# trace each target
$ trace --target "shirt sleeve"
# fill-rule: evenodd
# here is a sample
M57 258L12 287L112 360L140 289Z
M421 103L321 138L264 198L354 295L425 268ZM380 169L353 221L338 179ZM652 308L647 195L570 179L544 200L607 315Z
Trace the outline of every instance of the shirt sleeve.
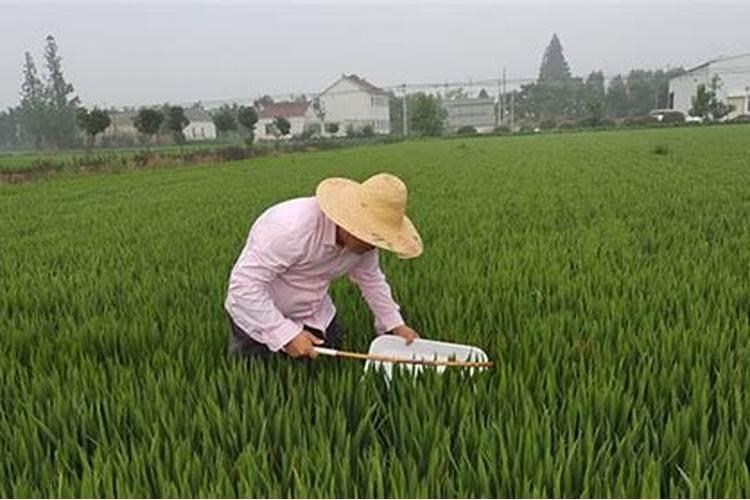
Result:
M363 255L355 267L350 270L348 274L351 281L358 285L364 298L371 310L375 318L375 329L378 334L382 334L404 324L399 305L393 299L390 287L379 265L379 255L377 250L372 250Z
M302 246L293 238L289 238L280 227L261 227L252 229L247 243L231 274L228 288L227 309L236 323L256 340L267 345L274 352L280 350L302 330L302 325L287 318L281 313L273 301L269 289L270 283L299 259L302 253Z

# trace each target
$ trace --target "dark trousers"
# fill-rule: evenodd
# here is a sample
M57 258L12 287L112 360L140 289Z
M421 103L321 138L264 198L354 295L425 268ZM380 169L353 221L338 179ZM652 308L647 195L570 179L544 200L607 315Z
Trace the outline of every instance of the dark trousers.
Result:
M228 316L229 324L228 355L233 356L243 357L266 356L273 353L266 345L259 342L251 337ZM337 349L341 346L344 334L343 329L335 316L326 330L323 332L317 329L304 325L304 329L311 332L316 336L324 341L322 346Z

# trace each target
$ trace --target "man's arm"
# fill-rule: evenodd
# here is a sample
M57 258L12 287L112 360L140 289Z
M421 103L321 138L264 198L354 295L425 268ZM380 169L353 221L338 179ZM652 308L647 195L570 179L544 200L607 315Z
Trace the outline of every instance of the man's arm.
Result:
M364 298L371 310L375 318L375 328L378 335L389 331L393 331L405 326L404 320L399 312L400 308L393 298L391 289L379 265L379 255L377 250L373 250L363 255L358 264L348 272L351 281L358 285Z
M302 332L302 325L286 318L278 309L273 301L269 291L269 285L276 277L290 267L301 255L301 245L296 241L291 241L280 231L260 227L253 231L246 246L231 273L228 290L228 305L235 322L245 331L252 335L256 340L265 344L274 352L279 350Z

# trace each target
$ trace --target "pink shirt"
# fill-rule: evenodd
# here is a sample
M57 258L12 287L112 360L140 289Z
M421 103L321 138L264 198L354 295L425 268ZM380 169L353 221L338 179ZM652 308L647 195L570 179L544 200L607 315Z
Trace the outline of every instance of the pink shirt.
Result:
M292 199L271 207L258 218L251 228L246 244L231 273L225 307L235 323L257 341L265 344L273 351L278 351L301 331L304 324L325 331L337 311L328 292L331 281L345 274L358 285L375 318L376 333L381 334L405 323L392 297L391 290L379 266L377 249L359 255L336 245L336 225L323 214L315 197Z

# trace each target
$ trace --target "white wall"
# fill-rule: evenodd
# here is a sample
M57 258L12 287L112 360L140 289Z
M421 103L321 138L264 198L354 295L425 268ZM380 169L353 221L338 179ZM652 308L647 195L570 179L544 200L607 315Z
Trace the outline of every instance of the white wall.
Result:
M191 122L183 131L185 138L189 141L211 140L216 139L216 129L214 123L211 121L198 121L194 122Z
M341 79L319 97L325 109L325 123L339 123L339 131L337 135L344 135L348 126L352 125L355 129L360 129L367 125L371 125L377 134L390 134L389 98L384 95L373 95L365 91L361 87L346 79Z
M740 97L744 96L744 109L738 109L731 113L728 118L741 114L748 114L747 101L750 94L750 74L747 70L750 65L750 54L733 57L711 63L695 71L670 80L669 87L670 93L674 93L674 100L673 109L687 113L692 106L692 98L696 95L698 86L702 84L709 86L714 76L718 75L721 79L721 87L716 95L726 103L729 97L733 95L732 103L738 102Z

